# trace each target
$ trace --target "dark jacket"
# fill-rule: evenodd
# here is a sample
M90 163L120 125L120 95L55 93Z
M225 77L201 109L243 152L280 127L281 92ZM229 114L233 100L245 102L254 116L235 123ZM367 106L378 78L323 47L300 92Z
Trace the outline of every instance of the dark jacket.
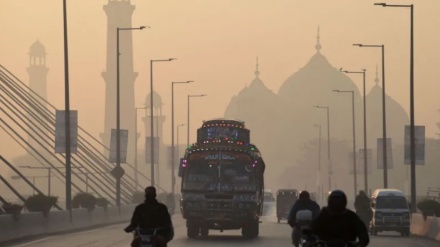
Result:
M151 201L146 201L136 207L132 217L130 225L125 229L128 230L133 229L139 227L143 229L162 228L166 228L157 232L158 234L166 237L169 242L172 239L174 234L173 231L173 227L170 215L167 208L164 204L160 203L156 200Z
M295 225L297 212L301 210L308 210L312 211L313 219L317 217L318 216L320 211L320 207L316 202L309 199L310 200L305 200L299 199L301 200L297 200L290 211L288 218L288 222L290 226L294 227Z
M354 204L356 211L365 210L369 210L370 208L370 199L365 195L357 195L355 199L355 203Z
M324 241L335 242L346 242L357 241L357 238L363 246L367 246L369 242L369 238L368 231L365 225L359 217L352 211L348 209L340 213L332 213L329 209L324 207L321 212L316 219L311 222L310 228L313 234L317 235L320 239Z

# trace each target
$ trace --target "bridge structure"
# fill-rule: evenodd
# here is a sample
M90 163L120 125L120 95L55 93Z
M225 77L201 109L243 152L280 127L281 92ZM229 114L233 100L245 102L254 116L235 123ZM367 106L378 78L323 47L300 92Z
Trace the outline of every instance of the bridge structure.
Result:
M25 84L5 67L0 64L0 129L3 131L22 147L42 167L51 168L54 178L65 184L65 173L61 167L65 167L65 159L64 154L54 154L55 138L55 113L57 109L49 102L43 98ZM80 169L72 172L72 193L84 192L81 185L86 184L88 189L98 197L107 199L111 205L116 204L116 180L111 173L115 165L109 162L108 158L101 151L106 150L111 150L82 127L78 125L78 152L70 158L73 170ZM148 182L150 178L143 173L135 170L133 165L126 163L124 168L133 170L132 173L126 172L121 181L121 203L127 205L131 203L133 195L137 187L144 187L130 175L135 173ZM39 193L44 193L30 182L17 168L18 166L7 160L0 154L0 166L7 166L23 179L29 186ZM24 200L18 191L12 188L4 177L0 177L1 182L5 183L16 195L19 199ZM158 187L158 191L167 192L162 187ZM57 209L63 209L57 205ZM87 178L82 175L87 174Z

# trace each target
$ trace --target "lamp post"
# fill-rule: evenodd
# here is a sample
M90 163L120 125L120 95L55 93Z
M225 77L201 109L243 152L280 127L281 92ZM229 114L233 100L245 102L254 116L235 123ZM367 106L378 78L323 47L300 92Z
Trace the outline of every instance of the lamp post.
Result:
M349 73L358 74L362 74L363 76L363 122L364 128L363 132L364 138L364 151L363 149L364 157L364 187L365 193L368 193L368 171L367 142L367 128L366 124L367 120L366 111L366 85L365 74L366 70L364 68L363 71L352 71L342 70L342 68L341 67L341 72L349 74Z
M416 184L415 149L415 129L414 104L414 19L413 21L414 6L413 4L407 5L389 5L385 3L376 3L373 5L377 5L385 7L393 7L410 8L410 145L411 167L411 203L412 211L416 213Z
M318 192L320 195L321 191L321 184L320 180L321 170L321 126L320 124L318 125L313 125L318 128L319 128L319 132L318 149L318 162L317 179Z
M317 105L313 106L318 109L326 109L327 113L327 142L328 150L328 175L329 191L331 191L331 182L332 168L331 164L330 147L330 120L329 107L327 106L315 106Z
M386 94L385 87L385 46L383 45L373 45L357 44L353 44L354 46L363 47L370 47L381 48L382 54L382 117L383 138L382 136L383 142L383 150L382 148L383 156L383 168L384 184L384 188L388 188L388 177L387 172L388 168L387 161L388 161L387 156L387 144L386 123L386 102L385 98Z
M22 168L33 169L46 169L48 172L48 196L52 195L51 194L51 169L63 169L66 167L40 167L24 166L18 166Z
M354 97L354 91L352 90L345 90L347 91L339 90L333 90L334 92L341 93L351 93L352 95L352 120L353 128L352 126L353 134L353 165L354 185L354 197L356 197L357 193L357 176L356 153L356 144L355 125L355 116Z
M172 112L171 116L172 120L171 127L171 173L171 192L174 198L175 192L175 158L174 131L174 85L177 84L188 84L195 81L183 81L181 82L171 82L172 102Z
M188 111L187 122L187 146L191 145L190 144L190 98L195 97L204 97L208 95L205 94L202 94L198 95L188 95L188 108L187 113Z
M179 148L179 128L185 126L185 124L179 124L181 125L177 125L177 133L176 144Z
M137 111L141 109L146 109L149 107L136 107L135 110L135 146L135 162L134 166L135 172L134 177L135 183L135 187L137 191L138 188L138 184L139 186L138 179L138 167L137 160L138 156L137 151L138 136L137 123L138 118Z
M168 59L150 60L150 134L151 138L150 142L151 156L150 162L151 166L151 186L154 186L155 184L154 155L154 114L153 87L153 63L158 62L169 62L177 59L175 58L170 58Z
M72 202L71 189L71 152L70 145L71 147L70 125L70 101L69 78L68 50L68 44L67 21L67 7L66 0L63 0L63 23L64 57L65 97L65 148L65 166L66 174L65 178L66 186L66 210L69 211L69 219L72 223L72 210L71 206Z
M137 28L121 28L117 27L117 38L116 57L117 63L116 74L117 72L116 79L116 130L116 165L117 169L121 169L120 150L120 95L120 61L119 56L120 58L119 39L119 32L122 31L137 30L141 30L145 28L145 26L141 26ZM116 176L116 203L120 212L120 186L121 186L120 182L121 178L118 176Z

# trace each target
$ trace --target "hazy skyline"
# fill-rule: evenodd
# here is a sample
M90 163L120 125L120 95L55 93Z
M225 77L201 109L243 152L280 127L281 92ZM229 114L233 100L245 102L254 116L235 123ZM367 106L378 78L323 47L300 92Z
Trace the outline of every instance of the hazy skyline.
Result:
M380 49L352 47L352 43L385 44L387 93L409 113L409 10L384 8L372 5L376 1L296 1L292 0L266 1L262 0L222 1L191 0L185 1L151 1L131 0L136 7L133 16L133 26L148 25L152 28L133 34L134 70L140 74L136 81L136 106L142 106L149 91L149 60L176 57L178 61L154 66L155 89L162 97L164 115L170 115L171 100L170 81L195 80L191 85L176 88L176 124L186 123L186 94L191 93L207 93L208 97L192 101L191 136L194 141L196 130L204 120L223 116L229 100L254 79L255 57L259 57L260 77L267 87L276 93L283 82L305 64L315 52L317 29L320 25L321 51L333 66L351 70L367 69L367 91L374 85L376 63L380 66ZM48 100L60 109L64 108L64 92L62 21L62 1L29 1L0 0L0 31L3 35L0 41L0 63L11 71L24 82L28 82L27 68L29 64L28 53L30 45L38 39L46 47L48 72ZM106 50L106 17L103 7L107 0L91 1L77 0L68 2L69 46L71 97L71 109L79 110L79 124L96 137L103 131L105 83L100 74L105 68ZM438 113L440 102L436 93L440 87L436 83L436 61L440 56L439 41L440 18L434 13L440 2L433 1L387 1L387 3L415 4L415 87L416 125L426 125L426 137L433 137L437 131ZM18 145L3 146L1 152L9 158L24 152ZM170 117L164 124L164 143L170 143ZM352 79L361 91L361 78L353 74ZM187 133L182 133L181 140L185 139ZM0 137L5 138L3 131Z

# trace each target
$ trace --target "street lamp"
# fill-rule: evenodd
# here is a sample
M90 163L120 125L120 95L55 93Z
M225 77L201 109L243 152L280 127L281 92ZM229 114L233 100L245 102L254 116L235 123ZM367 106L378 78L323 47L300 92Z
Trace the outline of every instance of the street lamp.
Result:
M357 191L357 180L356 153L356 144L355 125L355 117L354 98L354 91L352 90L345 90L347 91L339 90L333 90L334 92L341 93L351 93L352 95L352 118L353 128L352 126L353 132L353 165L354 185L354 197L356 197Z
M176 144L178 148L179 146L179 128L185 126L185 124L179 124L181 125L177 125L177 133Z
M415 122L414 115L414 20L413 22L414 4L406 5L389 5L385 3L376 3L373 5L377 5L385 7L397 7L410 8L410 145L411 167L411 203L412 211L415 212L416 210L416 177L415 172L416 174L415 159L415 129L414 120Z
M120 73L119 66L120 68L120 64L119 37L119 32L122 31L138 30L142 30L147 27L143 26L141 26L137 28L121 28L117 27L117 48L116 55L117 63L116 74L117 72L116 79L116 102L116 130L116 165L117 169L121 169L120 160L120 124ZM120 188L121 184L120 183L121 177L119 176L115 176L116 180L116 203L120 212Z
M367 120L366 113L366 88L365 74L366 70L364 68L363 71L352 71L342 70L342 68L339 70L344 73L362 74L363 76L363 116L364 134L364 151L363 149L364 157L364 184L366 194L368 191L368 177L367 148L367 128L366 124Z
M22 168L33 169L46 169L48 172L48 196L52 195L51 194L51 169L63 169L66 167L40 167L24 166L18 166Z
M171 192L174 198L175 192L175 158L174 131L174 85L177 84L188 84L195 81L183 81L181 82L171 82L172 102L172 112L171 116L172 120L171 127L171 173Z
M202 94L198 95L188 95L188 108L187 113L188 111L187 122L187 147L189 147L190 143L190 98L195 97L203 97L208 96L205 94Z
M385 87L385 56L384 54L385 50L384 45L373 45L357 44L353 44L354 46L363 47L370 47L381 48L382 52L382 115L383 119L382 123L383 133L383 151L382 149L383 154L383 158L384 188L388 188L388 179L387 172L388 168L387 163L387 144L386 123L386 102L385 98L386 94Z
M314 126L318 128L319 128L319 132L318 149L318 163L317 178L318 194L321 194L322 190L321 189L320 174L321 176L321 128L322 130L320 123L319 125L315 124Z
M149 107L136 107L135 110L135 146L135 165L134 163L135 171L134 177L135 181L135 188L137 189L139 184L138 181L138 170L137 157L138 159L137 150L138 137L137 122L138 118L137 114L138 110L142 109L146 109Z
M154 165L154 118L153 114L154 110L153 95L153 63L156 62L169 62L177 59L175 58L168 58L170 59L150 60L150 113L151 137L150 143L151 153L151 162L150 160L151 166L151 186L155 186Z
M327 133L328 155L328 175L329 191L331 191L331 182L332 168L331 164L330 147L330 126L329 107L327 106L316 106L316 105L313 107L320 109L326 109L327 113Z
M67 10L66 1L68 0L63 0L63 22L64 60L65 94L65 149L65 163L66 175L65 179L66 185L66 210L69 211L69 219L72 223L72 210L71 206L72 202L71 189L71 152L70 148L71 144L70 127L70 101L69 78L68 50L68 44L67 21Z

